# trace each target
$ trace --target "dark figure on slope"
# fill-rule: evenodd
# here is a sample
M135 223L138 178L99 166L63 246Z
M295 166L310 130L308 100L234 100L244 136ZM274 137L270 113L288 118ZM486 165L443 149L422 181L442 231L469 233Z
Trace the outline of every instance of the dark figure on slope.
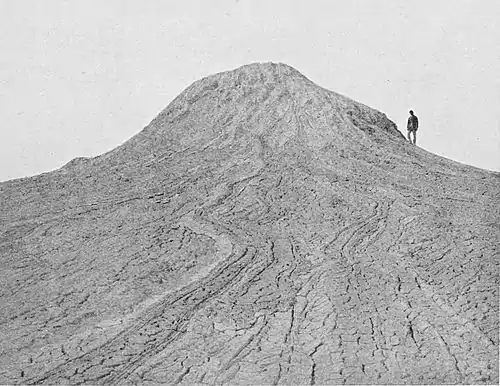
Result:
M416 134L418 127L418 119L417 117L411 109L409 112L410 113L410 117L408 119L407 125L408 135L408 139L411 143L416 144ZM413 142L412 142L410 134L413 133Z

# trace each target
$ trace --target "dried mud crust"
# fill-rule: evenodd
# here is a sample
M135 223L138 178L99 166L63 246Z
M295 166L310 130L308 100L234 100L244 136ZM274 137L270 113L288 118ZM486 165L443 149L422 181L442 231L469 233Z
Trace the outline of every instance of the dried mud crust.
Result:
M70 163L56 173L0 184L0 257L2 286L0 292L0 383L19 384L498 384L498 220L498 175L446 161L400 141L391 122L382 114L317 86L287 66L266 65L227 73L195 83L140 134L121 147L101 157Z
M228 225L212 221L203 210L186 215L178 222L192 231L212 239L217 247L218 261L188 285L158 298L143 311L132 317L121 332L81 355L64 362L39 377L26 379L27 383L89 383L110 384L143 383L272 384L405 383L489 383L495 381L497 364L493 353L497 345L471 316L436 285L428 282L412 255L399 253L394 235L403 238L412 218L400 218L391 201L370 202L369 214L339 228L309 252L304 252L298 236L287 238L263 237L261 244L248 243L244 231L223 233ZM232 206L226 200L218 206ZM234 188L226 199L235 197ZM221 210L215 204L211 211Z

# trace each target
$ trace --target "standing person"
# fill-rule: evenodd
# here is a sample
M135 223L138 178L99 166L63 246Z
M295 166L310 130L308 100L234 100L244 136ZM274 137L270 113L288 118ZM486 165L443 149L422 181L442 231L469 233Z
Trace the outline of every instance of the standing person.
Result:
M409 112L410 114L410 118L409 116L407 124L408 134L408 139L410 143L416 144L416 134L418 127L418 119L417 117L411 109ZM410 135L412 132L413 134L413 143L410 136Z

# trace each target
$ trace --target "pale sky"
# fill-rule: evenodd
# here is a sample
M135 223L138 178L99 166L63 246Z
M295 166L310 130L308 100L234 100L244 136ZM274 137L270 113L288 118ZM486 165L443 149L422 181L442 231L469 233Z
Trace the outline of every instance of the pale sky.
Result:
M464 1L454 0L411 1L393 0L364 1L276 0L73 0L0 0L0 181L36 174L58 168L75 157L98 155L119 145L141 130L186 87L199 78L253 62L282 62L290 65L321 86L340 93L386 113L406 136L407 111L413 108L420 121L418 144L427 150L464 163L493 170L500 170L500 11L499 0Z

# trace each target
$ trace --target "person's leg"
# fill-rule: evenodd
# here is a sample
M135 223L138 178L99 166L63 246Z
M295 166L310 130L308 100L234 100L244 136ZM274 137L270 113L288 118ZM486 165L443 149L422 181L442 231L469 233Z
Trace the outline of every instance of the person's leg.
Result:
M408 132L407 137L409 142L412 143L411 136L411 132L409 129Z
M413 142L416 146L416 132L418 131L414 130L413 132L413 136L414 138Z

